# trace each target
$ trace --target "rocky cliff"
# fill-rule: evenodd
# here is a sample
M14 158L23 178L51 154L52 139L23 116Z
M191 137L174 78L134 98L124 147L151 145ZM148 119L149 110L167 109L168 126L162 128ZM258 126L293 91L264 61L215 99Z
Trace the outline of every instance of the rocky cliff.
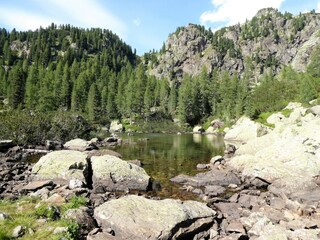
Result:
M216 69L220 71L224 70L236 75L243 75L247 72L251 73L250 78L257 80L265 71L271 71L275 74L280 70L283 65L291 64L295 70L304 71L310 60L310 55L315 48L320 44L320 14L312 12L295 16L289 13L282 13L275 9L270 8L260 10L252 19L243 24L239 24L221 29L213 33L210 29L208 31L203 27L198 25L190 24L185 27L179 27L176 32L170 35L166 42L164 47L157 56L157 60L151 64L148 72L158 78L165 77L170 79L175 78L182 78L183 74L198 75L204 66L211 72Z

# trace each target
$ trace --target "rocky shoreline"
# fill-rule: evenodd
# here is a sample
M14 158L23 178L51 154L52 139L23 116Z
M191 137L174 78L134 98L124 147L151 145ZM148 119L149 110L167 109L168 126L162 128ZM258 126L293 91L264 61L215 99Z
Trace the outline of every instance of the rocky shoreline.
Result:
M119 140L114 137L102 141L95 139L88 141L76 139L64 144L52 143L43 149L25 151L9 144L5 154L1 155L0 188L0 197L14 199L26 195L39 197L42 201L49 202L54 205L60 202L67 202L73 195L89 198L88 206L71 211L69 217L76 220L81 226L81 239L210 239L214 240L223 239L320 239L320 136L320 106L305 108L294 102L286 107L292 112L287 118L281 113L273 114L266 120L275 127L270 128L243 117L226 133L225 140L233 143L226 147L225 156L215 156L207 163L196 166L203 171L194 176L179 175L170 180L174 183L180 184L182 188L199 196L203 202L168 199L161 200L146 193L152 189L152 180L137 162L124 161L119 154L110 150L98 150L99 146L116 144ZM44 154L36 164L26 162L24 154L36 154ZM1 144L3 150L6 144Z

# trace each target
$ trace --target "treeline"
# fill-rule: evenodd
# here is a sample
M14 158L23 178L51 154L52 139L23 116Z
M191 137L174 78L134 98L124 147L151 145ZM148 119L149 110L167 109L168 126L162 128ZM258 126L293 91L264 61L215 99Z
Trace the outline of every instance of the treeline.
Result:
M106 124L112 119L142 119L146 121L161 117L167 119L179 118L183 122L192 125L203 122L210 116L219 117L227 121L237 118L244 114L254 118L263 112L280 110L290 101L298 101L307 102L319 96L320 88L320 49L314 52L310 65L305 73L298 73L289 67L284 67L277 77L266 73L258 85L254 84L255 80L253 71L248 65L242 77L232 76L228 73L215 71L209 74L205 67L199 76L192 77L185 75L181 81L173 79L159 79L146 75L147 62L140 62L131 48L121 41L117 36L106 30L96 29L87 30L75 28L68 25L58 27L53 24L48 28L32 32L1 31L0 43L0 95L5 104L2 108L23 110L32 114L59 112L76 113L84 116L90 123ZM226 51L231 47L220 38L215 38ZM253 61L247 58L247 62Z

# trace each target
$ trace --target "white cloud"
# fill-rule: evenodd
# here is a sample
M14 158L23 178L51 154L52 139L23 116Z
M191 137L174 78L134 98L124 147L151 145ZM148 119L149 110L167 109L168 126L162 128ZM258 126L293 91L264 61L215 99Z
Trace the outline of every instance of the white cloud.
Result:
M212 23L223 22L227 25L231 25L245 22L246 19L251 19L260 9L270 7L276 8L280 8L281 4L286 0L212 0L212 3L215 9L216 10L210 11L206 11L200 16L200 20L201 24L205 25L208 23Z
M15 28L19 30L35 30L40 27L40 26L45 27L49 26L52 22L54 22L58 24L61 23L56 19L50 19L46 17L44 17L40 15L32 14L22 10L18 10L14 9L0 7L0 22L12 28Z
M319 13L320 13L320 1L319 3L318 1L317 6L316 12Z
M31 0L32 5L28 6L33 9L29 11L25 10L22 10L23 6L18 6L3 8L0 7L0 21L11 27L15 27L22 30L37 29L40 25L46 27L52 22L59 24L70 24L76 26L85 28L98 27L112 30L120 36L125 38L126 32L126 27L124 23L110 12L101 3L101 1L93 0L45 0L47 1L39 0Z

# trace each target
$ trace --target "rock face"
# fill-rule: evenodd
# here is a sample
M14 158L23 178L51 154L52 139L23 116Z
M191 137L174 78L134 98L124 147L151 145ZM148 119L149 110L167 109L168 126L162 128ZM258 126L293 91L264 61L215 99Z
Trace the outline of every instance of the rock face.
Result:
M320 15L315 13L308 13L295 16L288 14L283 14L273 8L267 8L259 11L252 20L240 25L240 24L221 29L213 33L209 30L206 30L201 26L190 24L184 27L179 27L176 32L169 36L156 62L153 62L149 72L158 78L168 78L175 77L182 80L184 73L193 76L200 74L204 66L209 73L214 69L223 70L235 75L244 74L246 69L252 68L253 72L252 79L257 80L266 71L272 70L275 73L279 71L282 65L286 65L291 64L295 70L303 71L310 62L310 55L320 42L319 33L320 27ZM220 45L226 43L233 47L225 49ZM296 22L302 22L301 26L297 27ZM254 33L248 29L256 29ZM272 61L272 65L266 63Z
M114 230L115 236L121 239L192 239L195 234L208 229L213 225L216 212L202 203L191 201L182 202L178 200L167 199L163 200L150 200L143 197L135 196L128 196L107 202L95 209L94 216L100 226L104 229L110 228Z
M124 161L117 157L109 155L103 156L94 156L91 158L91 162L93 174L92 181L93 179L93 187L97 192L114 191L140 190L146 191L149 184L150 178L147 174L144 169L134 164L129 163Z
M315 116L311 113L307 114L308 110L296 104L292 109L290 116L286 118L278 114L268 120L276 125L274 130L266 135L249 140L246 144L240 146L235 155L228 164L232 167L242 172L243 175L250 177L258 177L270 183L274 183L270 186L275 191L275 187L280 189L287 194L292 194L299 190L306 189L312 190L317 187L312 183L314 177L319 175L320 167L320 151L319 147L320 141L320 118Z
M71 179L78 179L86 183L86 178L88 174L88 168L87 155L78 151L67 150L58 151L52 152L40 158L40 160L34 165L32 169L33 179L38 180L51 180L63 183L67 185Z

